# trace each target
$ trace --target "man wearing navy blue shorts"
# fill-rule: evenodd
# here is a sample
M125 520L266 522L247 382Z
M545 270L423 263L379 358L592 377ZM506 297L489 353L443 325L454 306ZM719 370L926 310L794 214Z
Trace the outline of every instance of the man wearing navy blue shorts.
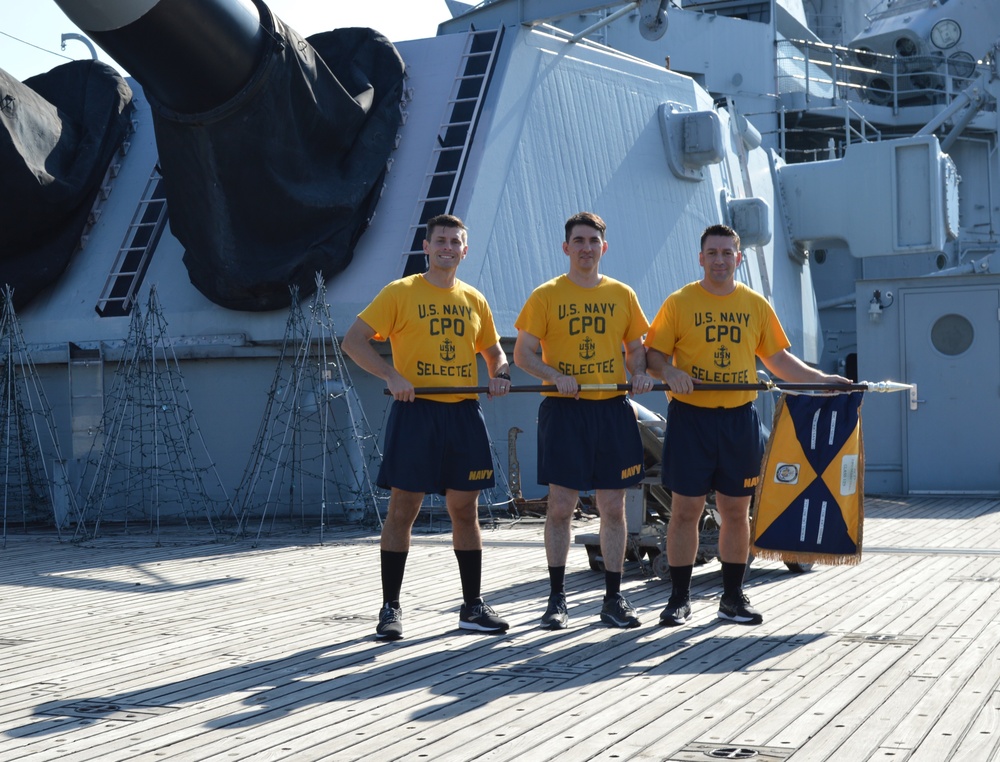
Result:
M376 631L377 639L394 640L402 637L402 612L399 600L412 529L426 493L443 494L452 524L454 551L458 561L463 597L458 626L463 629L493 633L505 632L509 625L481 598L482 540L478 517L478 492L494 485L494 466L485 422L476 394L462 392L417 396L414 388L477 386L477 353L484 357L490 374L489 396L504 396L510 389L509 367L488 304L480 292L456 278L457 268L468 252L466 227L458 217L443 214L428 220L423 248L428 257L428 272L402 278L387 285L360 314L345 336L341 348L363 369L384 380L394 400L387 420L382 464L377 479L378 486L392 490L380 541L383 602ZM391 342L392 365L385 361L370 343L372 339Z
M600 542L605 568L605 593L600 619L611 626L624 628L640 626L635 610L620 592L627 535L625 521L625 488L639 483L644 476L642 444L636 417L625 392L616 390L614 385L626 383L627 368L633 394L649 391L655 381L647 375L642 337L649 325L632 288L599 272L599 264L608 248L605 222L595 214L583 211L566 220L563 250L569 260L569 271L534 289L514 324L518 331L514 352L516 365L552 387L540 404L538 416L538 483L548 486L545 539L551 593L540 625L548 629L562 629L569 624L564 581L571 535L571 523L581 491L595 490L600 520ZM581 383L611 386L604 390L580 390Z
M793 382L850 383L848 379L811 368L788 351L789 342L771 305L759 294L734 279L742 257L739 237L729 226L712 225L703 232L698 260L705 274L701 280L689 284L668 296L653 320L645 340L650 375L661 378L670 388L661 476L663 484L672 492L671 514L667 529L667 555L673 591L659 621L664 626L680 626L691 616L690 583L698 546L699 523L708 493L714 489L721 519L719 549L724 586L717 617L745 624L762 624L762 614L751 605L743 590L750 541L749 508L759 477L763 448L761 428L753 402L757 391L695 391L699 383L743 384L756 382L756 358L776 377Z

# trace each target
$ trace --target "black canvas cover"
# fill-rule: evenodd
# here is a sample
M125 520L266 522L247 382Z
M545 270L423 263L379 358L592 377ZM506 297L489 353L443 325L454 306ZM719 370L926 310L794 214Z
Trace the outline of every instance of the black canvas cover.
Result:
M181 115L153 102L155 128L173 235L185 246L184 261L193 285L214 303L230 309L260 311L286 307L290 302L289 286L296 285L303 296L314 292L316 271L328 278L349 265L356 243L371 218L400 120L404 65L393 45L376 31L360 28L339 29L304 38L265 11L261 20L273 29L272 42L253 78L237 96L209 113Z
M114 69L98 61L86 60L67 63L21 82L0 69L0 231L0 284L11 286L15 308L21 308L63 273L77 247L108 165L128 132L132 98L131 88Z

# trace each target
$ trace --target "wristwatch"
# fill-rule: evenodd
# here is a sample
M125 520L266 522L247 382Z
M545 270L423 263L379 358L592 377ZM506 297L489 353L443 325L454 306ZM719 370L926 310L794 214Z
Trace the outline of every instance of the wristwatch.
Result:
M494 377L494 378L507 380L510 382L511 378L510 374L506 372L501 372L503 373L497 373Z

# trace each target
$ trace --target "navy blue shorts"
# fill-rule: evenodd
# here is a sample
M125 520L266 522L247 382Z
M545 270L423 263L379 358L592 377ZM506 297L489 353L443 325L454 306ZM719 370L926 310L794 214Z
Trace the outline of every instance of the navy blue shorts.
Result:
M418 398L412 402L393 402L386 423L382 462L377 479L378 486L384 489L392 487L411 492L445 494L447 489L474 491L494 487L495 481L491 447L484 417L478 399L447 403Z
M602 400L577 400L570 398L546 397L539 406L537 431L538 447L537 483L544 485L553 484L575 490L620 489L636 484L644 478L644 453L636 416L625 396Z
M759 478L764 450L763 434L755 406L751 402L736 408L704 408L694 406L672 399L668 407L666 431L663 450L661 479L664 486L680 495L697 497L713 490L732 497L753 495Z

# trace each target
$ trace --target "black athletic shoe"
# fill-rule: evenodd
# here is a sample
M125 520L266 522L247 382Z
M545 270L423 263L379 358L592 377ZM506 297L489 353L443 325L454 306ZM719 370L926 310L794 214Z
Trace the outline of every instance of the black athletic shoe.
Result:
M660 615L660 626L674 627L683 625L691 616L691 610L689 598L675 600L672 596L668 601L667 605Z
M723 594L718 611L718 618L726 620L746 624L763 624L763 618L761 613L751 606L749 600L745 594L741 592L737 595L731 595Z
M547 608L541 620L541 627L546 629L557 630L566 628L568 624L568 616L566 598L564 593L551 594L548 600Z
M394 607L388 602L384 604L379 615L379 622L376 629L376 638L386 640L397 640L403 638L402 617L402 613L400 608Z
M610 599L605 599L600 616L602 622L618 628L634 628L640 626L641 622L637 617L635 610L622 594L618 593Z
M495 611L480 598L472 603L464 603L461 608L459 628L489 633L499 633L506 632L509 626L507 622L497 615Z

